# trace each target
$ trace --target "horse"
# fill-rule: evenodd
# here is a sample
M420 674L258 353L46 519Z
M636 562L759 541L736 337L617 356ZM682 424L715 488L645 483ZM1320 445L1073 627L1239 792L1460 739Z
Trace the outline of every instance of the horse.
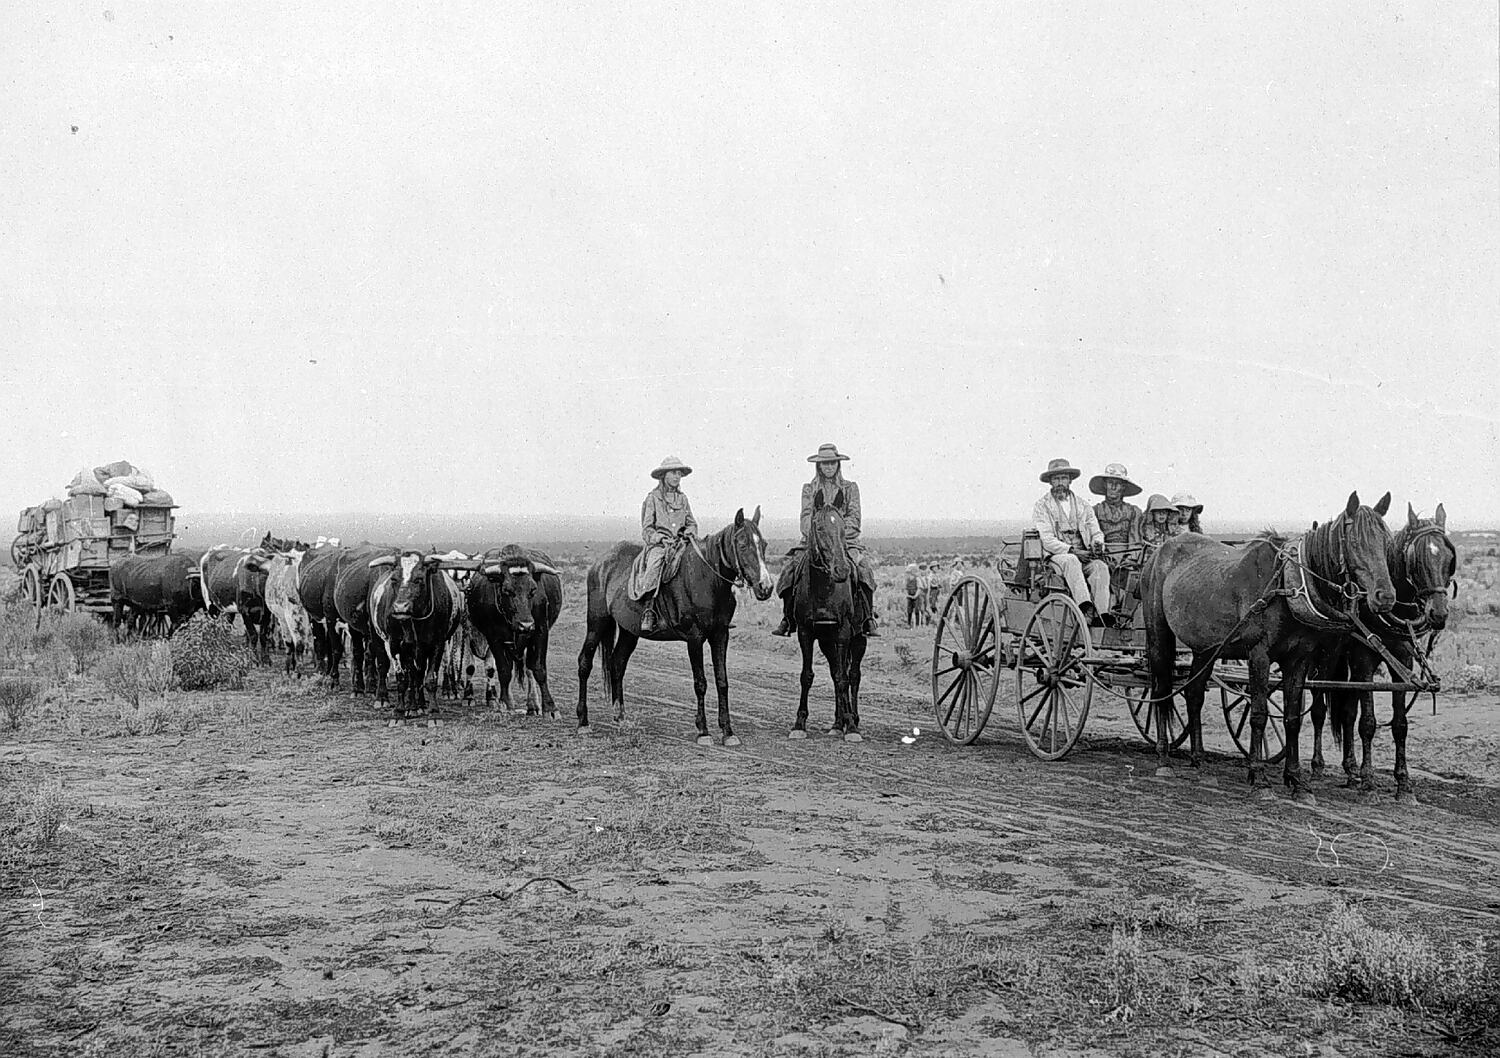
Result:
M1191 674L1182 691L1187 707L1192 767L1200 767L1203 754L1201 712L1204 693L1217 657L1247 660L1253 712L1249 778L1253 788L1267 793L1265 731L1272 662L1281 668L1287 750L1283 777L1295 801L1315 801L1304 785L1298 749L1302 693L1312 661L1347 631L1349 624L1341 611L1361 597L1374 613L1388 613L1396 601L1387 555L1393 537L1382 518L1390 504L1389 492L1373 507L1362 506L1353 492L1338 516L1292 542L1269 530L1238 550L1199 534L1181 534L1163 543L1143 570L1142 591L1147 641L1146 656L1157 714L1157 776L1171 775L1168 747L1177 641L1193 650Z
M835 691L835 714L830 733L840 732L847 742L860 742L858 700L861 665L867 642L856 616L853 567L844 536L843 491L837 492L831 504L826 504L821 493L815 494L807 547L802 554L802 570L793 589L793 614L802 655L801 694L791 739L805 739L809 692L814 679L813 662L814 645L820 647L828 664Z
M692 669L697 706L697 744L712 745L705 714L706 679L703 662L703 644L709 643L717 688L719 726L725 747L742 744L733 732L729 716L727 658L729 631L737 603L734 587L747 583L761 602L771 597L775 583L766 565L766 543L759 529L760 507L748 520L741 507L732 523L701 542L691 539L676 575L663 582L656 595L659 619L656 629L644 638L686 642ZM601 653L605 689L615 705L617 722L624 719L623 681L628 662L640 638L641 604L629 596L630 571L642 545L620 541L590 567L587 576L586 638L578 656L578 735L591 734L586 690L596 649Z
M1407 524L1394 535L1388 556L1397 602L1388 618L1361 611L1361 617L1395 660L1409 670L1416 654L1417 638L1426 633L1434 636L1446 626L1449 594L1457 570L1457 552L1446 530L1446 511L1440 503L1432 519L1420 519L1409 503ZM1375 791L1371 744L1377 727L1372 692L1347 690L1325 694L1333 704L1333 730L1341 745L1347 786L1359 785L1363 792ZM1382 659L1376 651L1350 639L1319 674L1327 678L1368 683ZM1394 772L1399 803L1417 804L1410 782L1406 757L1407 715L1405 691L1392 691L1391 731L1396 750ZM1323 772L1322 732L1327 706L1324 691L1314 691L1311 712L1314 728L1313 775ZM1363 753L1361 763L1356 773L1353 746L1357 713ZM1401 679L1396 673L1390 673L1393 681Z

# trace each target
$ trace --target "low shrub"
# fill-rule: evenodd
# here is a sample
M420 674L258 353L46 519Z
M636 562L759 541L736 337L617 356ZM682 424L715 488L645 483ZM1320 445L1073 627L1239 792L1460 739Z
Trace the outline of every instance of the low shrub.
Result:
M171 668L179 686L185 690L203 690L223 687L240 688L252 662L240 638L235 635L227 619L198 613L176 630L171 641Z
M44 848L53 844L66 816L66 800L63 794L61 782L56 778L42 779L35 787L23 794L21 817L22 826L31 831L31 842L35 848Z
M0 675L0 715L10 730L18 730L40 700L45 690L43 681L31 676Z
M57 640L73 659L75 672L81 676L96 661L111 642L111 630L96 617L88 613L72 612L56 617L54 628Z
M165 642L135 643L117 647L104 656L99 663L98 674L111 693L133 712L139 712L143 703L153 698L164 698L172 686L173 676L170 652Z

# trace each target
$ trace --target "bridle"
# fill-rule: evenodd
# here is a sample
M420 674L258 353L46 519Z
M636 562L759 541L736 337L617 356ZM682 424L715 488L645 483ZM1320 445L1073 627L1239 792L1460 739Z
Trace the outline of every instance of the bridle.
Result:
M808 546L809 564L812 568L828 575L836 582L843 582L849 578L850 566L842 530L842 513L835 507L826 506L813 513L813 540L822 541L822 534L817 532L817 518L825 512L831 512L839 517L840 521L829 526L830 535L836 535L836 541L832 543L823 543L818 546ZM836 556L841 555L844 560L841 564L835 559L825 563L820 561L826 553Z
M727 559L724 553L724 538L727 531L731 536L742 530L740 526L733 526L714 534L712 539L716 558L712 561L704 551L701 542L695 537L689 535L688 539L694 552L714 576L735 588L750 587L751 581L744 572L738 556L738 548L734 549ZM725 576L721 569L725 565L733 570L736 575L732 578Z
M1408 536L1398 554L1404 570L1402 579L1413 588L1415 593L1412 601L1398 601L1395 606L1415 610L1415 616L1406 623L1414 625L1422 623L1424 619L1426 601L1434 596L1447 594L1451 589L1456 598L1457 588L1456 578L1450 576L1447 582L1423 587L1417 584L1414 573L1420 566L1414 552L1418 542L1426 538L1440 537L1456 569L1457 553L1444 528L1432 522L1419 527Z

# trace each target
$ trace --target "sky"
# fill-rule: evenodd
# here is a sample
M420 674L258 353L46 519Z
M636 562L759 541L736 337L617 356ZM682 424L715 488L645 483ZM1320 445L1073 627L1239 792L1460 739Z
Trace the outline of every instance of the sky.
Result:
M99 3L11 3L0 18L0 409L0 511L58 495L77 469L123 458L148 469L186 511L633 516L665 455L694 466L683 486L709 527L743 507L792 518L817 445L836 442L862 492L865 518L1009 519L1028 513L1049 458L1067 458L1090 475L1121 461L1147 492L1194 492L1211 521L1329 518L1353 490L1429 512L1442 501L1454 527L1500 527L1500 28L1493 3L612 4Z

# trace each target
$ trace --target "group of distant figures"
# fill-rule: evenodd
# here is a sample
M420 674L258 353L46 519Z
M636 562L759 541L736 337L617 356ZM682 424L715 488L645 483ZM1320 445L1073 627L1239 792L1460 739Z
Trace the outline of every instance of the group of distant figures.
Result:
M954 558L945 578L939 563L909 563L905 569L906 621L908 629L933 623L946 589L951 590L964 575L964 564L962 558Z

